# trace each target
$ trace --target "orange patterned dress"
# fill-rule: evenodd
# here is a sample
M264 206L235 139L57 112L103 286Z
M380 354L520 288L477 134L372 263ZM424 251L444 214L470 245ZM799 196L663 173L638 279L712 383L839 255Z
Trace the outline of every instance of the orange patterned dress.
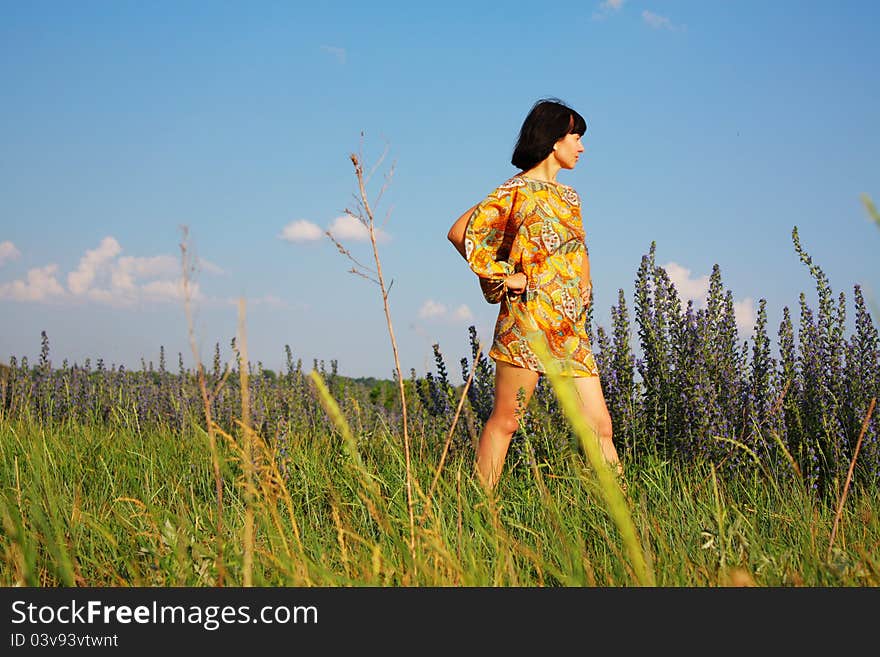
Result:
M586 250L579 196L573 188L559 183L540 181L517 175L503 183L478 205L468 220L465 236L465 254L470 267L480 278L480 283L487 300L495 301L494 291L501 289L503 279L516 272L523 272L527 279L526 291L520 295L502 295L489 356L495 360L543 373L543 369L533 342L543 334L546 339L544 345L563 372L579 377L599 375L586 328L586 307L581 298L580 288L584 257Z

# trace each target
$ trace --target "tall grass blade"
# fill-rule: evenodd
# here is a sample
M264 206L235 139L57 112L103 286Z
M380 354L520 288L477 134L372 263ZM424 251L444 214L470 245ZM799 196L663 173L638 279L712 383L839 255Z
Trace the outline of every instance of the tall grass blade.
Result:
M578 394L570 377L564 374L561 368L551 356L543 335L537 332L529 343L534 347L567 419L576 433L597 478L602 496L622 538L640 586L655 586L654 574L647 562L624 495L615 473L605 460L600 448L597 435L594 430L586 421L581 411Z

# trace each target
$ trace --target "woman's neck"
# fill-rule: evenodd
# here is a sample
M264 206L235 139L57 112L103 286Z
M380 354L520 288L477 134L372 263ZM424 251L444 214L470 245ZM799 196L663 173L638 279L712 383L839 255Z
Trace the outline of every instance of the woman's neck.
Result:
M554 159L552 155L534 167L520 174L527 178L547 182L556 182L556 176L561 167Z

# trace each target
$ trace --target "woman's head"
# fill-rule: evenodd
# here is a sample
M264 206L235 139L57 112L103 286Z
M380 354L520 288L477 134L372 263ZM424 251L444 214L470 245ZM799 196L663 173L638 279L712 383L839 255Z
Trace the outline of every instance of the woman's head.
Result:
M556 98L545 98L536 102L523 122L511 161L513 165L524 171L531 169L545 159L553 150L554 145L569 134L583 135L586 130L586 122L580 114Z

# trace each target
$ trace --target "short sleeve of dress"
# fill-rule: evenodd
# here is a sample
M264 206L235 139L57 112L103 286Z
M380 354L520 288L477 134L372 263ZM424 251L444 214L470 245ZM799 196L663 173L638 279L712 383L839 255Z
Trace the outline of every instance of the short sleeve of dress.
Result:
M464 238L465 256L472 271L486 281L480 280L485 294L493 281L499 282L514 272L513 266L507 262L511 244L516 234L516 226L510 221L516 189L505 184L495 190L482 202L475 209L468 221ZM493 301L487 294L487 300Z

